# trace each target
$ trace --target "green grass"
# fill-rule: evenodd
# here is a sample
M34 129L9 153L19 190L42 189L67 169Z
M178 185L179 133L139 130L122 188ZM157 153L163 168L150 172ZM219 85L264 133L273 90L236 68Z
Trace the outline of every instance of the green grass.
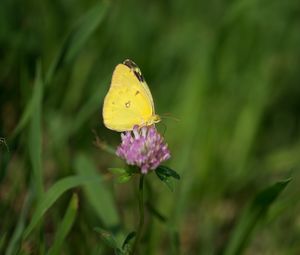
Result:
M127 58L134 60L140 67L153 94L157 114L170 113L180 121L165 119L158 126L169 145L173 157L166 164L180 173L181 180L175 183L174 193L153 174L146 177L146 199L151 200L152 210L145 211L147 225L141 247L144 255L164 254L276 254L299 254L300 228L299 224L300 148L300 74L300 32L299 1L258 1L252 0L230 1L116 1L74 0L70 1L2 0L0 6L0 137L6 139L0 141L0 254L93 254L97 255L112 254L112 249L107 247L94 228L103 229L113 234L119 248L128 233L136 230L138 222L137 187L136 178L125 184L118 184L107 169L123 167L123 163L108 151L120 142L119 134L106 129L102 122L102 105L115 65ZM95 138L93 129L110 148L102 150L93 145ZM271 192L270 196L257 202L264 192Z

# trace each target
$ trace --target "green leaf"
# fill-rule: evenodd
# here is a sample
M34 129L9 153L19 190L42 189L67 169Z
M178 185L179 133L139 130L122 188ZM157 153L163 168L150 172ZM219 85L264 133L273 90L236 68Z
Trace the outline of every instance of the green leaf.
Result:
M108 168L108 169L112 174L121 175L127 173L126 169L120 168Z
M82 48L85 43L103 20L108 10L109 5L110 1L102 1L97 4L83 16L70 32L63 43L61 48L51 65L47 73L46 78L46 84L49 84L57 71L64 65L71 62L76 56Z
M132 179L132 174L128 173L126 173L122 175L117 178L117 182L120 183L125 183L129 181L130 181L131 177Z
M108 170L112 173L116 175L118 175L117 180L118 183L124 183L128 182L131 178L132 176L131 169L125 170L127 169L117 168L109 168Z
M250 240L254 230L255 226L263 219L267 212L269 208L291 180L292 179L287 179L289 180L280 181L258 193L255 197L253 201L246 208L238 222L232 234L227 247L224 254L227 255L235 255L242 254L247 244Z
M165 178L163 181L168 187L173 193L174 190L174 184L173 180L169 177Z
M37 205L36 209L35 209L31 220L24 232L24 238L27 238L28 236L37 225L42 218L45 213L55 202L63 193L72 188L86 184L90 185L94 183L101 184L101 179L99 176L91 175L89 176L72 176L64 178L56 182L44 195Z
M171 177L164 174L159 171L157 171L155 170L156 175L158 176L160 180L166 184L171 191L174 191L174 185L172 180Z
M177 172L166 166L161 165L155 170L161 174L166 175L164 176L172 177L178 180L180 180L180 176Z
M133 238L135 238L136 234L136 232L134 231L132 232L130 232L125 239L122 245L122 249L125 249L126 246L129 245Z
M97 227L98 228L93 229L100 234L101 238L105 243L108 246L114 249L121 249L118 246L117 242L116 241L111 232L105 230L101 228Z
M114 199L110 191L103 182L100 186L98 183L91 183L83 188L88 201L94 209L97 215L100 219L105 225L105 227L112 228L119 226L120 222L117 209L115 203ZM98 178L103 179L98 172L96 167L91 159L87 156L83 154L79 154L75 159L75 168L78 175L83 177L87 175L94 175Z
M78 198L77 194L73 194L73 195L70 201L68 208L62 221L58 226L58 229L55 235L54 242L47 255L57 255L62 254L61 248L68 234L71 229L73 224L76 217L78 206Z

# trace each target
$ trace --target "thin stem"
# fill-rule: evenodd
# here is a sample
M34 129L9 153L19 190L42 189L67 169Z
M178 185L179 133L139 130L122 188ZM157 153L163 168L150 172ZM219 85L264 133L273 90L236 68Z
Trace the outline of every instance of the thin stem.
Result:
M139 223L137 233L133 247L132 254L132 255L136 254L137 248L141 238L142 234L143 227L144 223L144 198L143 194L144 180L145 175L143 174L140 175L139 188L139 192L138 196L139 204Z

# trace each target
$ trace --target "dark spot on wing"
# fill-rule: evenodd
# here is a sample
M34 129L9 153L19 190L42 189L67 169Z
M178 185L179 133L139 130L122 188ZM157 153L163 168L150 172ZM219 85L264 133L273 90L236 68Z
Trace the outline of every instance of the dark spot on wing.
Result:
M137 90L135 94L136 95L137 95L141 92Z
M125 107L128 108L130 107L131 102L129 101L125 103Z
M127 59L122 63L132 69L138 68L138 67L132 60L128 59Z
M144 82L144 78L140 72L136 71L134 71L134 73L137 78L140 82Z

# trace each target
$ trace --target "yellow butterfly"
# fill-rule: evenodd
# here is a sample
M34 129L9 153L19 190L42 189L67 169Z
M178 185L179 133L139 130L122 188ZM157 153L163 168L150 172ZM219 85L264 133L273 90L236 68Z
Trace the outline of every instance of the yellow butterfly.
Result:
M110 88L104 100L103 111L103 115L104 125L109 129L121 132L132 130L135 125L142 126L146 126L151 125L160 121L160 117L156 115L152 96L148 86L144 79L138 66L131 60L127 59L122 64L118 64L114 70L111 83Z

